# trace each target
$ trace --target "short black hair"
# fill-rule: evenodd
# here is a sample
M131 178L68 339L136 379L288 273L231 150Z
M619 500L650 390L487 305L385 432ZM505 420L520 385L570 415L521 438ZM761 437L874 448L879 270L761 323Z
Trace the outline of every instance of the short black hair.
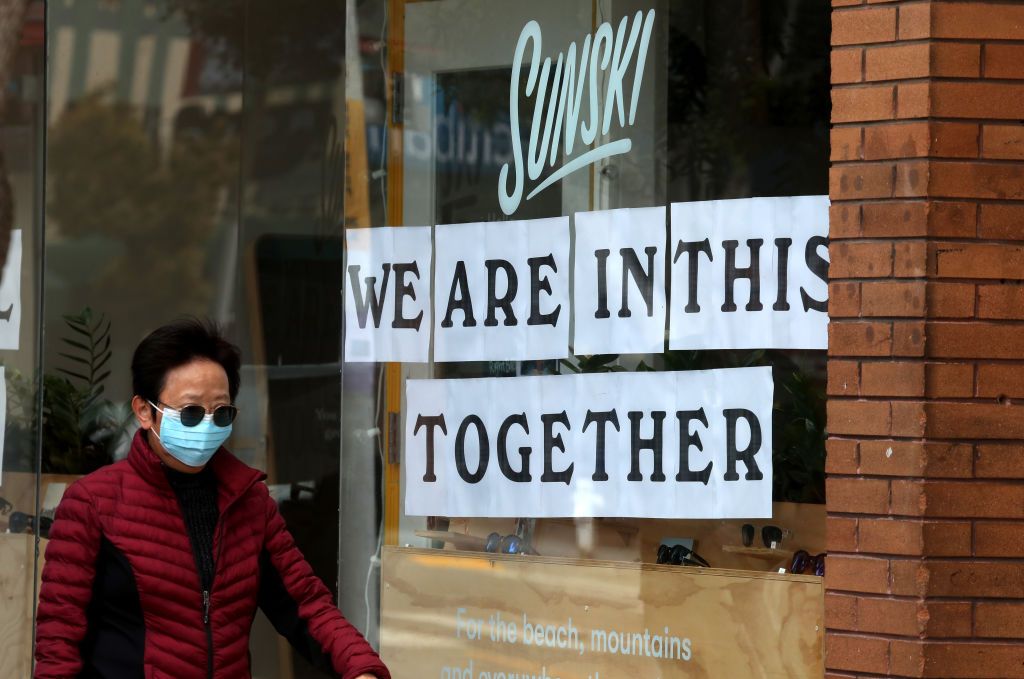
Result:
M230 398L233 403L239 391L241 357L238 347L226 340L218 326L213 321L194 318L183 318L156 329L140 342L133 355L131 367L134 394L155 403L165 385L167 373L196 359L207 359L220 365L227 374Z

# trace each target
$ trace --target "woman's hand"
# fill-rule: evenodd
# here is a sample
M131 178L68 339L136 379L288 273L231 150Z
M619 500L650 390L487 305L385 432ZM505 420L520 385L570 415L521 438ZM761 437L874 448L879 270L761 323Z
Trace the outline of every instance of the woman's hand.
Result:
M368 674L362 674L355 678L356 679L377 679L379 678L374 675Z

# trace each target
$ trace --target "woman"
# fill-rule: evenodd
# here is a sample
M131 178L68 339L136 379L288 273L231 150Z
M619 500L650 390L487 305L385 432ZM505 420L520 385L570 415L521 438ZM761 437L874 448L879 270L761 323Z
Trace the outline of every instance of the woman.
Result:
M233 404L239 389L240 353L211 325L188 319L159 328L141 342L132 358L133 410L140 426L127 458L82 478L67 489L51 529L37 613L36 678L230 679L250 677L249 634L257 606L304 657L345 679L391 679L387 669L363 637L339 614L328 591L299 552L263 482L266 475L245 465L223 448L237 411Z

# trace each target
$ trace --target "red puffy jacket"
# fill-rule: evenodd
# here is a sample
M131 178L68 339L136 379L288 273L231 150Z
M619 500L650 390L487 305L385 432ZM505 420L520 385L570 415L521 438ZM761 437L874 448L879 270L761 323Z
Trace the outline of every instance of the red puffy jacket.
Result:
M326 667L346 679L366 673L390 679L387 669L360 633L343 618L326 589L300 553L263 481L266 475L247 466L222 447L208 463L217 479L219 518L214 538L215 572L208 603L203 601L199 574L179 503L158 458L140 431L133 441L128 458L90 474L70 486L58 508L50 534L38 605L35 678L46 679L144 677L148 679L233 679L250 677L249 636L257 605L267 611L278 630L307 656L318 656Z

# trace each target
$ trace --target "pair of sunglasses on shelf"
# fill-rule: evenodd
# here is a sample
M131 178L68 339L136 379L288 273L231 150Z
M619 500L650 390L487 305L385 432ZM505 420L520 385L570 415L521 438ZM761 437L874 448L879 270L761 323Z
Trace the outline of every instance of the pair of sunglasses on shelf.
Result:
M182 424L186 427L195 427L208 417L212 420L214 425L221 427L226 427L232 424L238 413L238 408L233 405L222 405L217 407L208 415L206 408L202 405L192 404L186 405L180 408L176 408L165 403L158 402L163 407L177 413Z
M813 574L822 578L825 573L825 562L827 554L823 553L811 556L806 550L798 550L795 554L789 571L794 574Z
M50 529L53 523L53 519L45 516L38 517L24 513L25 512L16 511L10 514L8 521L8 529L10 533L19 534L25 533L32 534L37 534L46 539L49 535Z
M764 547L771 549L777 548L782 542L788 532L777 526L771 525L767 525L761 528L761 536ZM741 528L741 534L742 544L746 547L751 547L753 543L756 530L752 524L744 524Z
M667 565L680 565L702 567L710 567L709 563L697 553L681 544L671 546L663 544L658 547L657 559L656 563Z
M509 535L501 536L498 532L493 532L488 535L485 545L485 552L489 553L510 554L512 555L525 553L523 547L522 539L515 535Z

